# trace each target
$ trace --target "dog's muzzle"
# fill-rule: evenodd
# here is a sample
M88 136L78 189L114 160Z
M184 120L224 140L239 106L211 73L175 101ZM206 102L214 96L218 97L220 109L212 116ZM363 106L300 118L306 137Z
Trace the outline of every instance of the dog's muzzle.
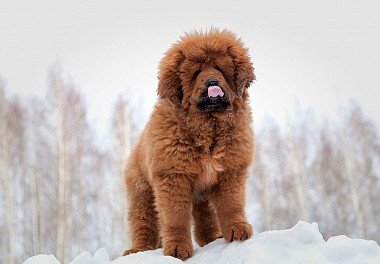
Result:
M218 81L216 78L212 78L208 80L207 79L206 83L206 87L202 94L202 95L198 103L198 107L204 111L206 112L217 111L222 111L226 109L228 105L229 104L228 99L226 94L220 86Z

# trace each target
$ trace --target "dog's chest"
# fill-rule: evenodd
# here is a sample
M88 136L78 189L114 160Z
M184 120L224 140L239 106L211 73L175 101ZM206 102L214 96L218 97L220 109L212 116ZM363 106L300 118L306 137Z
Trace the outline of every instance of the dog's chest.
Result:
M203 190L211 188L211 187L217 183L218 177L218 173L222 172L224 170L220 158L216 158L210 155L205 155L199 160L199 164L200 172L195 183L195 190Z
M231 138L231 128L220 123L214 122L206 123L199 130L203 132L198 134L197 135L194 140L196 148L196 164L198 172L197 178L195 182L195 191L200 190L202 191L210 188L218 182L218 174L224 170L225 164L224 160L230 146Z

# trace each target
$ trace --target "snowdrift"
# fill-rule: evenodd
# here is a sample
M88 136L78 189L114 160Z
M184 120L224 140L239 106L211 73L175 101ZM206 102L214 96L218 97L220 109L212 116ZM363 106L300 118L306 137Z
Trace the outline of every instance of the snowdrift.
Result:
M351 239L343 235L330 238L326 243L323 238L316 223L311 224L301 221L292 228L285 230L263 232L244 242L239 242L227 243L223 239L219 239L201 248L196 248L194 256L184 263L213 263L224 263L228 264L235 263L268 264L279 264L283 263L292 264L328 264L332 263L349 264L358 263L362 264L367 263L376 264L380 264L380 247L376 242L358 239ZM149 263L162 264L172 264L181 263L183 262L172 257L164 256L161 249L138 253L110 261L106 249L103 248L96 251L93 257L89 252L84 252L73 260L70 264L99 264L103 263L122 264L145 264ZM26 260L23 264L61 264L53 255L37 255Z

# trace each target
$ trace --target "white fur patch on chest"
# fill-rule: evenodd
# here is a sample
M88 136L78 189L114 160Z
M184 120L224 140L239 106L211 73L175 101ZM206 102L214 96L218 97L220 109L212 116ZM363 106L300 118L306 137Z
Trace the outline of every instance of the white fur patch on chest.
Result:
M219 172L223 171L223 167L220 160L209 156L202 159L201 160L202 172L198 177L196 182L196 186L200 189L206 189L211 187L217 182L217 178L218 172Z

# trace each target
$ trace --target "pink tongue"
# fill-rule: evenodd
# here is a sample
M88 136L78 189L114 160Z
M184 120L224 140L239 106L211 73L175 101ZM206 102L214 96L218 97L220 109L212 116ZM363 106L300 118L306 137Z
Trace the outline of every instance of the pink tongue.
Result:
M223 92L219 86L212 86L208 87L208 96L211 97L216 97L218 96L223 97L224 93Z

